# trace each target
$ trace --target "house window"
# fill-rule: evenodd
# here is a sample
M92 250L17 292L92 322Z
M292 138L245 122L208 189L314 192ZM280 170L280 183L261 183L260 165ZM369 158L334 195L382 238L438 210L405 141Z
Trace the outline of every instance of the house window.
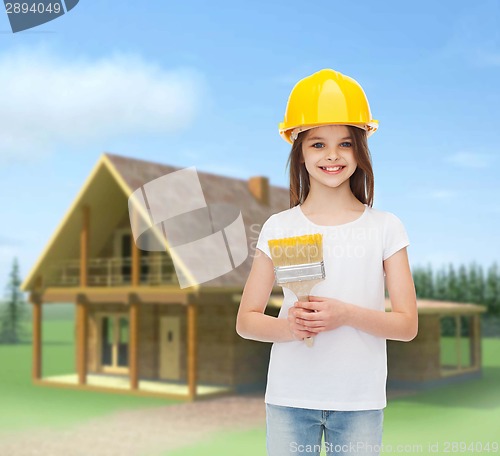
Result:
M113 317L103 317L101 327L101 365L111 366L112 364L113 335Z
M118 320L119 324L118 345L118 366L128 366L128 351L129 343L128 345L129 337L129 332L128 317L119 317Z
M123 371L128 370L129 334L129 320L127 316L123 315L103 315L101 318L101 339L100 343L101 353L101 364L103 371L113 372L114 371Z
M472 320L472 316L456 315L451 316L445 316L441 318L440 360L441 372L444 375L452 375L473 368L473 354L475 341L473 340L471 328Z
M132 275L132 236L129 232L121 235L121 250L120 248L121 256L121 279L122 283L130 283ZM140 283L147 283L149 274L149 251L145 250L141 250L140 255Z
M130 263L131 255L131 234L123 234L121 241L121 251L122 265L121 274L124 282L130 283L131 279L131 261Z

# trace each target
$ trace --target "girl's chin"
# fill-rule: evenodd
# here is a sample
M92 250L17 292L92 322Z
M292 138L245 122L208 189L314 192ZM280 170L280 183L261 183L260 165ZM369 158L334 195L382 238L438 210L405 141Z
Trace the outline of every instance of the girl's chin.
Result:
M349 185L349 179L328 179L323 178L321 179L313 179L317 181L317 183L323 187L332 188L337 188L345 184Z

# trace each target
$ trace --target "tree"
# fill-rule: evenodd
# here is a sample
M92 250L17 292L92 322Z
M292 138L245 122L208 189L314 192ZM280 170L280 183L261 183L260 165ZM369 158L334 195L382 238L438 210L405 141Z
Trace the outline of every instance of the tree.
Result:
M17 258L14 258L13 265L10 275L10 279L7 287L6 300L0 314L0 343L4 343L15 344L20 342L26 335L21 325L24 316L26 312L25 302L19 288L21 281L19 275L19 268Z
M440 300L446 300L447 296L448 282L446 272L443 267L436 273L435 289L434 298Z
M485 288L484 277L482 267L474 262L469 267L469 286L467 300L468 302L477 303L479 304L484 303L484 296Z
M424 273L425 280L426 286L425 285L426 291L426 298L430 299L434 299L435 294L434 287L435 289L434 280L434 276L431 265L429 262Z
M432 299L434 294L433 272L430 264L428 264L427 268L419 267L414 268L413 273L413 278L416 291L417 297L421 299Z
M470 292L470 286L468 274L467 270L464 264L461 264L458 269L457 286L457 301L462 302L467 301L468 296Z
M500 315L500 277L498 269L498 265L495 261L489 268L487 274L485 286L485 291L484 295L485 299L485 303L487 304L488 312L493 315Z
M458 282L457 275L453 266L451 263L448 264L448 270L446 298L448 300L456 302L460 302L461 298L460 294L460 290Z
M423 298L424 296L424 291L423 276L421 267L415 267L413 271L413 278L417 297L419 298Z

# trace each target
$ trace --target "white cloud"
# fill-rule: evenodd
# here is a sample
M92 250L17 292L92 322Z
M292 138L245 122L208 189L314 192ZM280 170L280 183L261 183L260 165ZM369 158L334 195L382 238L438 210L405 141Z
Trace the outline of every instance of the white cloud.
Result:
M494 154L478 153L463 152L459 152L452 155L445 157L445 161L446 161L455 165L462 168L474 168L479 169L488 168L492 163L494 159Z
M137 56L117 54L97 60L80 58L64 59L42 49L24 50L0 55L0 120L2 127L0 138L0 162L20 161L49 154L57 146L85 145L92 141L119 136L146 134L166 134L186 127L191 123L199 110L206 84L202 75L189 68L166 70Z

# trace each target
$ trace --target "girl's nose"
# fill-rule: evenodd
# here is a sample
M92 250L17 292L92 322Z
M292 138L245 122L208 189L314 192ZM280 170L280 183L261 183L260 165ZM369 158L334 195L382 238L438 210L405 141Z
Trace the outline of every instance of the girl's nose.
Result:
M333 148L327 151L327 159L336 160L339 156L337 150L334 148Z

